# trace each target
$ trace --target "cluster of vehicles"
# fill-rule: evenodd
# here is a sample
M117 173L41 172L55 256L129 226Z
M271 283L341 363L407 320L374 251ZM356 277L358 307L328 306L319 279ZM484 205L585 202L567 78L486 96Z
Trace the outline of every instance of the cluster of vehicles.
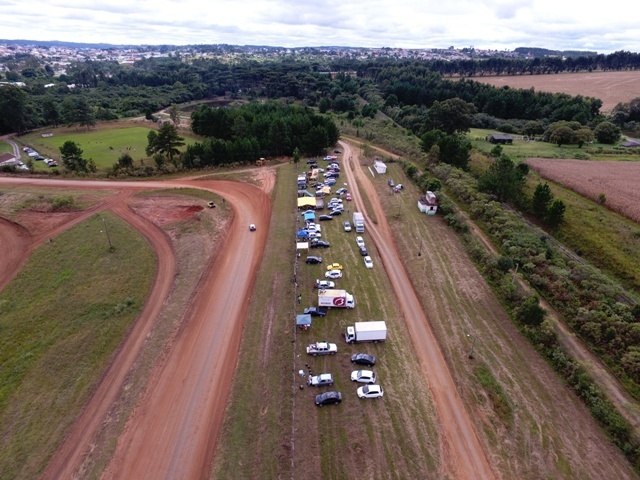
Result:
M57 167L58 163L54 160L50 158L47 158L43 156L35 150L30 147L26 146L22 150L30 157L37 161L42 161L50 167Z
M344 276L345 266L338 262L330 262L323 271L323 278L316 279L313 286L318 292L318 305L305 308L303 313L318 317L325 317L332 308L354 309L357 303L353 295L344 289L336 287L336 282ZM359 399L378 399L384 397L384 389L377 383L378 377L372 368L376 363L376 356L362 352L351 355L351 361L356 367L364 367L351 371L350 380L360 386L355 390ZM344 336L346 343L379 342L386 340L387 330L385 321L354 322L345 329ZM345 185L334 192L334 196L327 201L326 206L329 210L329 214L319 216L320 223L331 220L345 211L344 202L352 199ZM320 172L325 181L315 185L318 190L323 189L327 192L326 186L340 176L340 167L335 156L330 155L324 158L329 164L325 170L318 168L315 160L311 165L314 177ZM298 232L298 238L308 238L310 248L329 248L331 243L322 238L322 227L309 219L302 230ZM314 357L336 355L338 351L338 344L327 341L318 341L307 345L306 354ZM354 212L352 218L343 220L342 227L345 232L365 233L365 217L359 212ZM315 395L315 405L320 406L342 403L342 393L335 390L329 390ZM308 375L307 385L311 387L332 387L336 382L331 372L324 372L317 375ZM357 235L356 246L367 268L372 268L373 264L362 235ZM314 265L326 263L322 256L308 255L305 260L306 264ZM315 218L315 211L309 210L301 213L306 219Z

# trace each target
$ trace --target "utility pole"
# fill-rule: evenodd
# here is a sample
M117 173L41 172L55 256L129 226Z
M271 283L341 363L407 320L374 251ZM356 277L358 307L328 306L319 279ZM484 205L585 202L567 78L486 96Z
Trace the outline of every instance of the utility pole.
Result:
M474 350L477 337L470 334L466 334L467 338L471 338L471 347L469 351L468 356L469 359L473 359L474 357Z

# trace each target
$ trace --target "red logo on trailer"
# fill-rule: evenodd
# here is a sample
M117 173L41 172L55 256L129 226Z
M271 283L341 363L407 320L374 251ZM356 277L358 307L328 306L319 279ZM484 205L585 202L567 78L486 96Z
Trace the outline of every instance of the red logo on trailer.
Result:
M339 307L344 306L345 302L345 298L343 297L337 297L333 299L333 302L334 306L338 306Z

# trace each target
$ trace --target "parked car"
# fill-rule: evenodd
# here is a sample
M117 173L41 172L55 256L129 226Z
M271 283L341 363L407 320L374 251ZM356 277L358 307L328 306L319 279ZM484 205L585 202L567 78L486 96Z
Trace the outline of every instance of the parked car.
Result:
M352 227L349 221L345 221L344 223L343 221L343 227L345 232L350 232L352 231Z
M368 252L366 248L367 247L359 247L359 252L361 256L368 256Z
M363 258L365 266L365 267L369 269L373 268L373 263L371 257L367 255Z
M374 366L376 362L376 357L372 355L364 353L356 353L351 356L351 363L367 366Z
M360 399L365 399L369 398L376 399L382 398L384 393L382 387L379 385L365 385L357 389L357 394Z
M338 195L346 194L347 193L347 189L346 187L342 187L338 189L337 189L335 193Z
M329 215L321 215L318 217L320 221L329 221L333 220L333 216Z
M310 243L310 247L313 248L326 248L330 247L330 243L326 241L318 239L313 239Z
M327 266L327 270L343 270L344 267L339 263L332 263Z
M338 404L342 401L342 396L340 392L333 391L329 391L318 395L315 398L315 404L320 407L325 405Z
M343 209L334 209L329 212L329 215L334 216L342 215L343 211Z
M345 199L348 201L352 201L352 197L350 193L348 193L345 195Z
M303 313L306 314L311 314L309 315L314 316L325 317L328 312L328 308L326 307L321 307L311 306L313 307L308 307L304 309Z
M326 280L323 280L317 279L315 283L314 287L318 289L333 289L335 286L335 282Z
M376 382L376 376L374 372L370 370L356 370L351 373L351 381L360 383L373 384Z
M337 279L342 278L342 271L338 270L330 270L325 273L325 278L333 279Z
M337 182L335 178L328 178L325 183L325 185L330 186L332 186L336 184Z
M305 262L305 263L310 264L317 264L322 263L322 257L316 256L307 256Z
M250 224L249 226L249 230L252 231L256 231L256 225L254 224Z
M364 248L365 246L365 244L363 239L361 236L357 236L355 240L358 247L360 248Z
M306 383L310 386L328 386L333 385L334 381L331 373L324 373L317 375L313 376L309 376Z

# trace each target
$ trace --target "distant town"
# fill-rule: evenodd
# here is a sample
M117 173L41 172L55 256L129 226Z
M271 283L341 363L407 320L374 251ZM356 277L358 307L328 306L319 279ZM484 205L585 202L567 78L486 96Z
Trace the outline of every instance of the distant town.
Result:
M328 58L368 59L385 58L449 61L488 58L515 58L595 56L598 52L584 51L558 51L539 48L517 48L512 51L502 50L483 50L472 47L456 48L452 46L446 49L438 48L411 49L383 47L379 48L345 47L337 46L289 48L285 47L217 44L213 45L188 45L184 46L166 45L125 45L91 44L48 41L42 42L23 40L0 40L0 73L10 70L10 63L23 60L28 57L50 66L54 75L65 74L68 66L78 61L113 61L122 64L130 64L146 58L179 57L185 61L200 59L218 59L231 61L235 59L293 58Z

